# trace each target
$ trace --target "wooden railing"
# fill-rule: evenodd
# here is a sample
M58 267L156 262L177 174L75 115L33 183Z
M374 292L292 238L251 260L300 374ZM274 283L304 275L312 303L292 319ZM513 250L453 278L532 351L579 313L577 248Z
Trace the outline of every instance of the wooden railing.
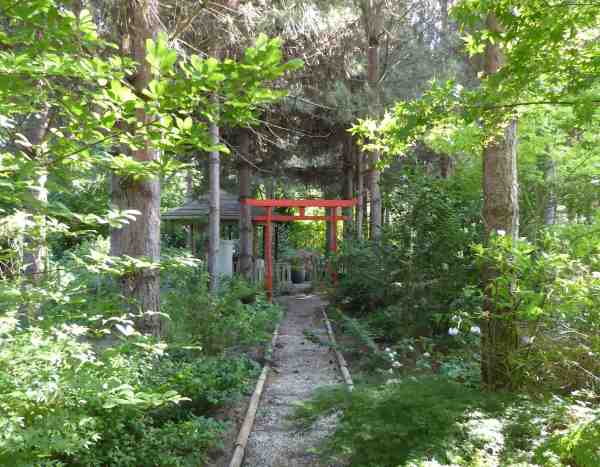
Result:
M291 264L287 262L276 262L274 265L274 287L277 293L281 293L286 292L290 290L292 284L291 275Z

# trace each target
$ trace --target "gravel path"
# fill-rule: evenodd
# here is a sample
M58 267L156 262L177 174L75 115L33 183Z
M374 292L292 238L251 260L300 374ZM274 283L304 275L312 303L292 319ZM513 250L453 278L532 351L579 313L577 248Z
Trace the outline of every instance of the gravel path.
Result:
M311 451L333 427L336 420L332 417L320 421L308 432L297 432L286 418L293 412L295 404L310 397L316 388L325 385L339 384L343 382L333 354L328 347L314 343L305 338L304 331L308 330L318 339L327 341L327 335L322 319L320 308L325 303L316 295L299 295L287 297L281 300L282 305L287 306L287 313L280 326L279 337L274 353L273 369L270 373L262 398L255 423L246 451L244 467L306 467L319 465L317 458Z

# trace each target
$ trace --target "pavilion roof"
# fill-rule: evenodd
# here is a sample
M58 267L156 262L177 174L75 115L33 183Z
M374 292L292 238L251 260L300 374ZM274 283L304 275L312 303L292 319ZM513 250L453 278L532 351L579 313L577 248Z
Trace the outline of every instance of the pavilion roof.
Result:
M203 223L208 222L209 206L208 194L199 198L188 200L181 206L170 210L162 214L162 220L167 221L173 221L199 223ZM240 208L239 197L221 189L220 194L220 215L221 221L237 222L240 217ZM257 216L266 215L266 209L258 207L252 207L252 217Z

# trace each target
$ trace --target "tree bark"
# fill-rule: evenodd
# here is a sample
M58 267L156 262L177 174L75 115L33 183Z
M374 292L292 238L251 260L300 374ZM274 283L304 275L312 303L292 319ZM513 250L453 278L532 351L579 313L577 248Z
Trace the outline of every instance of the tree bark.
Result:
M136 180L114 176L112 182L112 199L117 208L135 210L140 212L135 220L112 232L111 237L111 251L113 255L148 259L157 263L160 259L160 183L158 177L141 180ZM152 78L151 66L146 60L146 40L155 38L159 30L158 0L146 0L142 2L135 0L127 0L127 23L123 40L123 48L138 64L132 81L136 91L140 96ZM138 321L138 328L142 332L159 336L161 332L159 275L158 270L153 268L143 268L133 273L129 274L121 279L121 285L124 296L133 298L142 316ZM141 148L129 151L132 157L138 161L147 162L158 159L158 152L150 146L150 141L144 141ZM146 125L150 119L143 109L138 109L136 116L139 123Z
M40 215L40 207L46 204L48 200L48 193L46 185L47 181L47 170L40 168L40 172L37 175L36 186L30 190L31 200L27 209L31 215L38 218L36 222L38 229L35 235L26 237L23 253L23 271L29 281L35 283L43 279L47 254L45 221ZM24 123L23 133L26 137L31 145L35 153L34 157L39 158L39 147L47 136L50 118L49 109L45 106L39 111L29 116Z
M367 79L369 90L371 107L370 112L374 118L380 117L381 112L380 106L379 81L380 77L379 62L379 38L383 30L382 19L382 13L383 1L379 0L364 0L362 11L365 28L367 43L367 58L368 62L367 71ZM380 172L378 168L378 164L380 157L379 151L372 151L369 156L369 183L368 183L370 194L370 237L373 241L381 236L382 216L382 209L380 185Z
M252 225L252 208L242 203L240 209L240 221L239 225L240 237L240 274L248 280L252 280L252 254L253 242L252 236L253 232ZM239 162L239 195L241 201L251 197L251 167L248 161L250 160L250 133L246 130L242 130L240 137L240 150L241 158Z
M507 125L501 134L494 137L483 151L483 182L484 200L483 215L486 237L495 232L503 232L516 240L519 232L518 182L517 177L517 123L514 118ZM513 382L511 363L511 355L518 347L517 327L512 311L496 301L491 287L498 275L494 265L489 264L484 267L482 278L484 287L484 313L486 317L482 324L482 337L481 341L482 351L481 365L482 383L485 388L494 390L510 388ZM504 57L498 44L489 42L485 52L485 72L488 76L497 72L503 65ZM490 13L487 19L487 26L490 31L500 32L500 25L494 14Z
M356 159L357 199L355 229L356 227L356 236L358 240L362 240L364 237L363 231L365 214L364 205L364 183L363 160L363 153L357 148L355 153Z
M440 154L440 174L442 179L447 179L451 176L453 169L452 159L446 154Z
M209 214L207 263L210 282L209 290L213 294L217 293L219 286L219 278L217 268L217 259L219 252L220 242L220 154L217 150L209 152ZM220 143L220 131L217 123L212 122L208 125L211 138L211 144L216 145ZM240 0L227 0L224 2L228 10L237 10ZM215 42L213 47L215 57L222 58L223 52ZM218 100L215 95L213 99L213 105L218 105Z
M347 199L352 199L354 195L354 181L355 145L351 134L346 135L346 141L344 155L344 184L342 192L342 198ZM352 221L344 221L343 227L344 239L348 239L352 238L354 230L353 223ZM351 207L343 208L343 215L352 219L353 211Z
M556 177L556 162L549 155L544 165L544 173L545 185L548 190L544 210L544 224L547 226L555 225L557 222L557 204L558 204L555 187Z

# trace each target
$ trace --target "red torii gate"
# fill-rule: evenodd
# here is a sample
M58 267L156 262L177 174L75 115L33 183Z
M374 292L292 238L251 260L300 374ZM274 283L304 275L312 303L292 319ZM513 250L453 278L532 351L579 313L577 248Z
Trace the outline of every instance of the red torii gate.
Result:
M331 223L330 234L330 251L334 253L337 249L337 221L352 220L352 216L337 215L337 208L352 207L357 204L357 199L343 200L320 200L302 199L298 200L282 199L268 199L262 200L245 198L247 199L240 199L240 203L246 205L266 208L267 214L263 216L256 216L251 220L255 223L265 224L264 236L265 268L265 287L269 300L272 300L273 278L272 253L272 222L291 222L300 220L327 221ZM324 216L314 215L306 215L304 209L308 207L312 207L329 208L333 210L333 214ZM273 214L273 208L278 207L299 208L299 215L285 215Z

